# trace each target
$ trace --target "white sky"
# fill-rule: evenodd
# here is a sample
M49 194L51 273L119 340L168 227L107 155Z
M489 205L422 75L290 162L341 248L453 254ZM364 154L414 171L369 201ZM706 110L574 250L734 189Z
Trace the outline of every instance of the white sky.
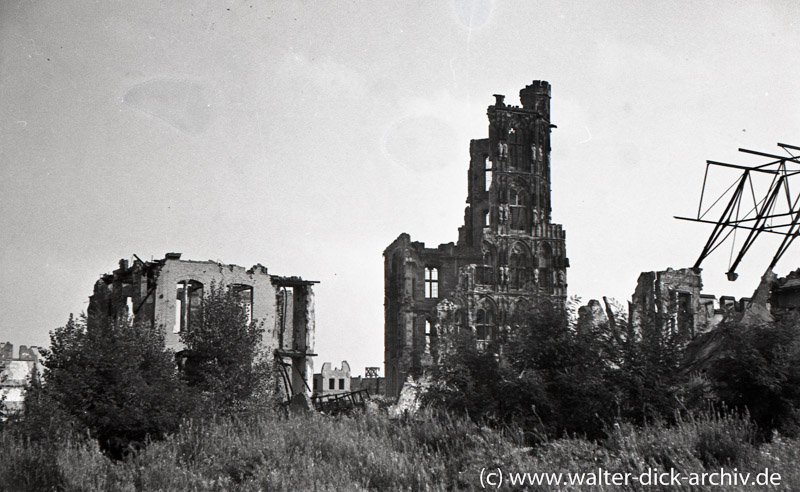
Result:
M0 341L47 345L49 330L64 324L70 312L84 311L95 280L134 253L147 260L174 250L195 261L210 259L247 266L262 262L272 273L316 280L318 369L324 361L348 360L356 375L366 366L383 366L383 249L402 231L429 245L456 240L465 205L469 139L487 136L486 108L499 92L518 105L518 90L538 78L553 85L552 218L567 230L569 294L589 299L606 295L627 301L641 271L692 266L710 231L709 226L677 221L672 215L695 215L706 159L751 164L764 162L737 152L738 146L778 153L777 141L800 145L800 7L793 2L493 2L489 0L425 2L101 1L69 0L0 2ZM707 293L750 296L778 243L763 237L739 268L738 282L725 281L730 249L724 246L703 265ZM796 245L775 269L780 276L800 265Z

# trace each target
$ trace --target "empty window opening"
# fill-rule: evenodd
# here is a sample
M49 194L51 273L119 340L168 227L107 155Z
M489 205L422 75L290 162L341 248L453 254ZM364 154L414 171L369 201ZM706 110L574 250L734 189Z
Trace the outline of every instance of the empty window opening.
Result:
M134 315L134 305L132 297L128 296L126 298L126 304L127 316L131 318L132 319Z
M476 274L475 279L478 284L483 285L494 285L494 266L493 253L491 249L485 249L483 256L483 265L476 265Z
M176 283L176 313L175 325L173 329L173 333L178 333L190 330L192 325L199 322L202 305L203 295L203 284L194 280L185 280Z
M678 328L680 333L694 335L693 330L693 321L692 298L691 293L685 292L678 292L678 297L677 302L678 306Z
M344 378L340 378L339 381L339 390L344 390L345 388L345 380Z
M431 268L425 267L425 298L438 298L438 268Z
M314 391L318 391L319 389L319 379L315 378L314 377L313 384L313 389Z
M489 309L479 308L476 313L476 320L475 324L476 328L476 337L479 349L484 349L489 341L496 339L496 330L493 310Z
M528 169L528 153L524 147L524 133L513 128L509 128L508 137L508 158L510 166L515 169L526 170Z
M491 167L485 166L485 191L487 192L490 190L492 182L493 176L493 171Z
M484 212L484 227L489 227L490 225L490 220L489 211L487 210L485 211Z
M335 388L335 378L329 378L329 390L334 390Z
M248 285L240 284L234 284L230 287L232 293L239 302L246 316L248 324L253 321L253 287Z
M548 243L542 242L539 248L538 264L539 262L538 278L539 288L547 292L552 292L553 288L553 276L554 272L553 265L553 254L551 246Z
M509 284L512 289L524 289L529 280L529 259L525 249L521 244L516 244L511 253L509 263Z
M511 229L518 230L527 230L527 218L524 194L515 188L512 188L509 192L509 206L511 214Z
M425 324L425 345L424 352L428 355L430 352L431 339L432 333L432 329L430 321L426 319Z

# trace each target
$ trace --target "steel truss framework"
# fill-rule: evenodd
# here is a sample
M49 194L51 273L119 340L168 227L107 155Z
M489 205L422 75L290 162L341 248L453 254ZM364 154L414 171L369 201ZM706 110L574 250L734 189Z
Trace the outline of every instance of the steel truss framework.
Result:
M772 270L800 232L800 193L794 196L790 187L791 178L800 176L800 147L779 142L778 145L789 156L784 156L739 148L740 152L770 159L766 163L754 166L737 165L708 160L703 183L697 217L674 217L678 219L702 223L715 224L711 234L693 268L698 269L704 259L708 256L733 234L735 243L736 234L739 229L746 231L747 235L735 259L730 263L727 278L732 281L737 279L735 270L760 233L778 234L784 237L767 270ZM703 212L703 209L710 166L740 170L742 175ZM758 199L752 177L755 175L771 175L771 182L766 192ZM717 221L704 218L716 205L729 197L728 203ZM748 202L752 198L752 207ZM800 184L794 190L800 189Z

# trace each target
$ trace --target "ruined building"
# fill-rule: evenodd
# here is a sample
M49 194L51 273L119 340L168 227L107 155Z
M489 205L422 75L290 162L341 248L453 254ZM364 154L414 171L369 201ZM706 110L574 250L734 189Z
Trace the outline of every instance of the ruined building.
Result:
M118 269L101 277L96 283L89 303L88 314L116 317L129 314L136 323L145 323L164 332L166 346L178 353L184 348L179 336L182 331L191 330L193 325L198 322L205 291L213 284L231 289L239 298L251 321L263 321L265 330L263 347L273 351L283 366L282 375L286 376L282 385L289 398L297 394L308 394L313 373L314 339L315 335L313 285L318 282L302 280L298 277L283 277L269 274L267 268L259 264L248 270L241 266L224 264L212 261L195 261L181 260L181 253L168 253L164 259L144 262L137 257L131 264L126 260L120 260Z
M702 281L700 272L690 269L674 270L670 268L664 271L654 272L644 272L640 274L629 309L632 325L638 327L648 325L680 334L686 339L694 338L698 332L704 332L715 316L712 296L702 295Z
M646 324L681 335L684 340L690 340L710 331L726 318L737 317L745 321L771 319L773 315L800 310L800 268L781 279L770 270L763 276L752 297L743 297L738 300L732 296L717 296L702 292L701 269L689 268L676 270L669 268L662 272L643 272L639 277L629 308L630 318L634 327L642 327Z
M385 388L385 379L379 375L380 367L366 367L365 370L364 376L351 377L351 390L355 391L362 390L368 391L369 395L383 395Z
M550 121L550 84L544 81L535 81L520 91L521 107L505 105L503 95L495 95L496 101L487 111L489 121L488 138L471 141L467 201L463 226L459 228L458 242L427 249L423 242L412 242L408 234L403 233L384 251L385 273L385 341L386 395L397 396L408 374L417 374L432 361L431 351L439 319L444 315L453 317L459 326L473 330L480 346L489 345L504 330L508 330L512 314L541 294L563 300L567 295L565 233L560 225L551 223L550 187L550 136L552 125Z
M351 392L351 374L350 367L347 361L342 361L341 368L334 368L330 362L323 363L320 373L313 374L313 393L316 395L325 395Z
M20 345L17 357L14 357L14 346L10 342L0 343L0 420L8 415L23 410L25 390L32 377L36 377L42 373L40 347Z

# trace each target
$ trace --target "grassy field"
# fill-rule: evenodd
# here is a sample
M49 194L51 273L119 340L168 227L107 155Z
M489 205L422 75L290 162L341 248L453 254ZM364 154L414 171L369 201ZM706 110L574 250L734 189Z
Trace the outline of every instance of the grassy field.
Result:
M377 412L335 417L313 414L288 418L271 415L256 418L185 423L180 432L117 463L106 458L92 440L77 438L64 443L30 442L7 433L0 435L0 491L95 491L232 491L481 490L481 474L500 469L504 476L503 490L789 490L800 487L800 442L778 438L760 446L753 445L753 429L747 420L732 416L711 415L684 420L673 426L657 424L643 428L615 425L606 441L595 443L572 437L554 440L533 448L523 446L520 436L512 430L501 432L479 426L466 419L422 412L417 418L402 421L392 420ZM511 486L510 472L538 472L559 473L596 472L599 467L610 472L627 472L637 476L652 467L668 472L671 467L682 473L726 470L757 474L766 468L781 475L781 487L694 486L674 487L641 486L631 483L627 486Z

